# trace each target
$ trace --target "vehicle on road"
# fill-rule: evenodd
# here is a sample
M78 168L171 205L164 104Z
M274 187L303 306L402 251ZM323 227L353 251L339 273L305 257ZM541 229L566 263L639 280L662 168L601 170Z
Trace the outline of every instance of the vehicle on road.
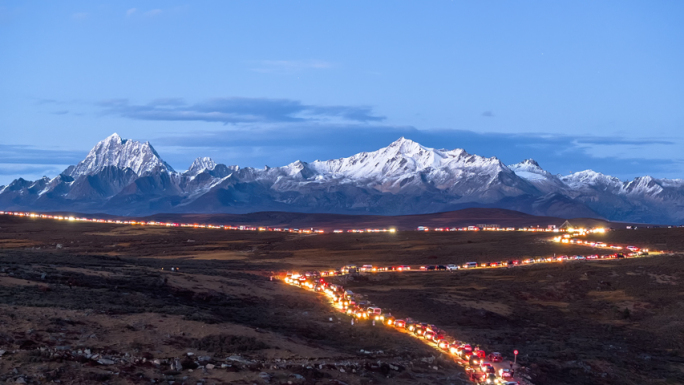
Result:
M467 344L459 346L457 352L459 356L463 358L467 354L472 354L472 349L471 345Z
M496 374L496 370L489 361L481 361L480 366L480 367L483 372L488 373Z
M438 347L443 350L449 350L450 345L451 345L449 341L445 339L443 339L438 342Z
M459 266L454 264L447 264L446 266L447 270L454 271L454 270L458 270L459 268Z
M478 266L477 262L468 262L463 265L464 270L465 269L474 268L478 267Z
M344 274L354 274L358 272L358 267L354 265L347 265L341 268L341 272Z
M501 362L503 361L503 357L501 353L497 352L494 352L489 355L489 360L492 362Z
M492 373L488 373L483 376L483 383L486 384L497 384L498 382L497 376L494 374Z
M405 328L406 326L406 321L402 319L398 319L393 322L393 325L398 328Z
M370 319L379 319L379 318L382 314L382 309L378 307L368 307L367 312L369 320Z
M448 268L444 265L437 265L436 268L436 270L441 271L446 271L447 269Z
M499 370L499 377L500 377L505 380L510 379L514 376L513 375L511 369L505 368L503 368Z
M432 341L434 337L436 334L435 332L431 330L427 330L424 334L423 337L428 340Z
M435 330L436 334L433 338L433 341L437 344L439 345L440 344L444 341L446 341L448 337L447 336L445 332L440 330ZM448 347L448 342L447 345Z
M413 332L415 335L419 336L423 336L427 330L427 324L423 323L419 323L421 324L416 324L414 329Z

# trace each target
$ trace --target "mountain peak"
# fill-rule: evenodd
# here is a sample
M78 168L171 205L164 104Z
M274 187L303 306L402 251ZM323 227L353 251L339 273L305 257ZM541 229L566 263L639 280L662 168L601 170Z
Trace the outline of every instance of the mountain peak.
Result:
M193 162L189 169L188 169L185 174L196 175L200 173L205 170L209 170L210 171L215 169L217 165L210 157L197 157Z
M122 144L125 143L126 139L124 139L117 133L113 133L113 134L104 139L103 142L107 142L122 143Z
M404 143L415 143L415 142L402 136L398 139L390 144L390 146L394 146L403 144Z
M607 175L589 169L581 171L564 176L560 179L573 189L578 189L589 186L602 186L610 188L616 191L623 189L623 184L618 178Z
M522 170L533 171L542 170L541 166L534 159L528 158L530 159L526 159L521 162L514 164L510 165L509 168L513 169Z
M398 139L391 143L388 147L395 148L409 148L422 147L421 145L416 142L412 141L411 139L407 139L402 136L402 137Z
M84 175L92 175L97 173L106 167L110 166L114 166L122 169L129 168L140 176L150 173L154 170L158 170L166 172L174 172L173 168L162 160L154 148L147 142L143 143L136 141L121 138L118 134L114 133L98 143L93 147L84 160L80 162L74 167L70 167L63 173L74 178Z
M550 176L550 173L541 168L541 166L533 159L529 158L518 163L507 166L516 173L526 179L527 179L534 174L542 175L546 176Z

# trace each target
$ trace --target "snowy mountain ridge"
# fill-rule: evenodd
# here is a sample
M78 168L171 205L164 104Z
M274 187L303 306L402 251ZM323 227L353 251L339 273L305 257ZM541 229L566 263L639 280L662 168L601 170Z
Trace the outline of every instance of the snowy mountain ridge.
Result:
M186 171L177 172L163 160L149 143L124 139L115 133L95 145L85 159L52 179L45 177L33 182L20 179L0 188L0 209L62 210L107 212L115 214L136 215L164 212L248 212L272 210L310 212L396 214L418 214L472 207L499 207L540 215L571 217L602 217L606 219L663 223L684 221L684 180L658 179L646 176L625 182L589 169L563 176L550 174L531 158L508 166L495 157L486 158L458 149L451 150L430 148L403 137L383 148L338 159L308 162L297 161L281 167L258 169L218 164L209 157L197 157Z

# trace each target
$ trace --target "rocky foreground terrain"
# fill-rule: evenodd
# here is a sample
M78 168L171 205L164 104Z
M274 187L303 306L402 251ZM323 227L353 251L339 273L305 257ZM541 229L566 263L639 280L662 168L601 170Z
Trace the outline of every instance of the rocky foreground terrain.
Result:
M0 229L0 379L9 383L118 384L150 383L339 384L463 384L466 374L446 356L407 335L367 323L351 325L349 318L332 310L323 297L269 279L273 271L321 269L349 264L433 264L496 260L557 253L582 254L588 247L547 243L545 234L494 233L424 233L311 235L124 226L111 224L38 221L26 218L1 217ZM508 353L513 347L521 350L519 362L534 384L680 383L683 345L681 332L682 280L681 257L675 255L620 261L454 273L369 276L344 283L400 317L409 316L444 327L452 334L480 344L486 350ZM660 229L609 232L600 239L607 242L627 241L675 252L683 249L681 229Z

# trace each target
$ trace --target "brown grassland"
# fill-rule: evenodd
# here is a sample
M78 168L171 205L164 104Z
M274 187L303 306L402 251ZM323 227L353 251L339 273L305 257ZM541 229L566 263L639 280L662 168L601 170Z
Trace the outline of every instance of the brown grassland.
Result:
M169 383L266 383L349 384L392 383L465 384L463 371L443 355L408 336L366 324L352 326L348 317L332 312L322 297L268 279L272 272L337 268L345 264L410 265L496 261L557 254L593 254L588 247L548 243L549 235L521 232L354 234L306 235L62 222L0 216L0 381L34 383ZM673 251L674 255L615 261L581 262L474 271L370 275L347 280L346 284L396 315L412 317L441 326L458 338L478 343L488 351L500 351L509 356L514 347L522 351L519 357L535 384L607 384L684 383L684 266L679 252L684 250L683 229L619 230L600 236L603 242L629 244Z

